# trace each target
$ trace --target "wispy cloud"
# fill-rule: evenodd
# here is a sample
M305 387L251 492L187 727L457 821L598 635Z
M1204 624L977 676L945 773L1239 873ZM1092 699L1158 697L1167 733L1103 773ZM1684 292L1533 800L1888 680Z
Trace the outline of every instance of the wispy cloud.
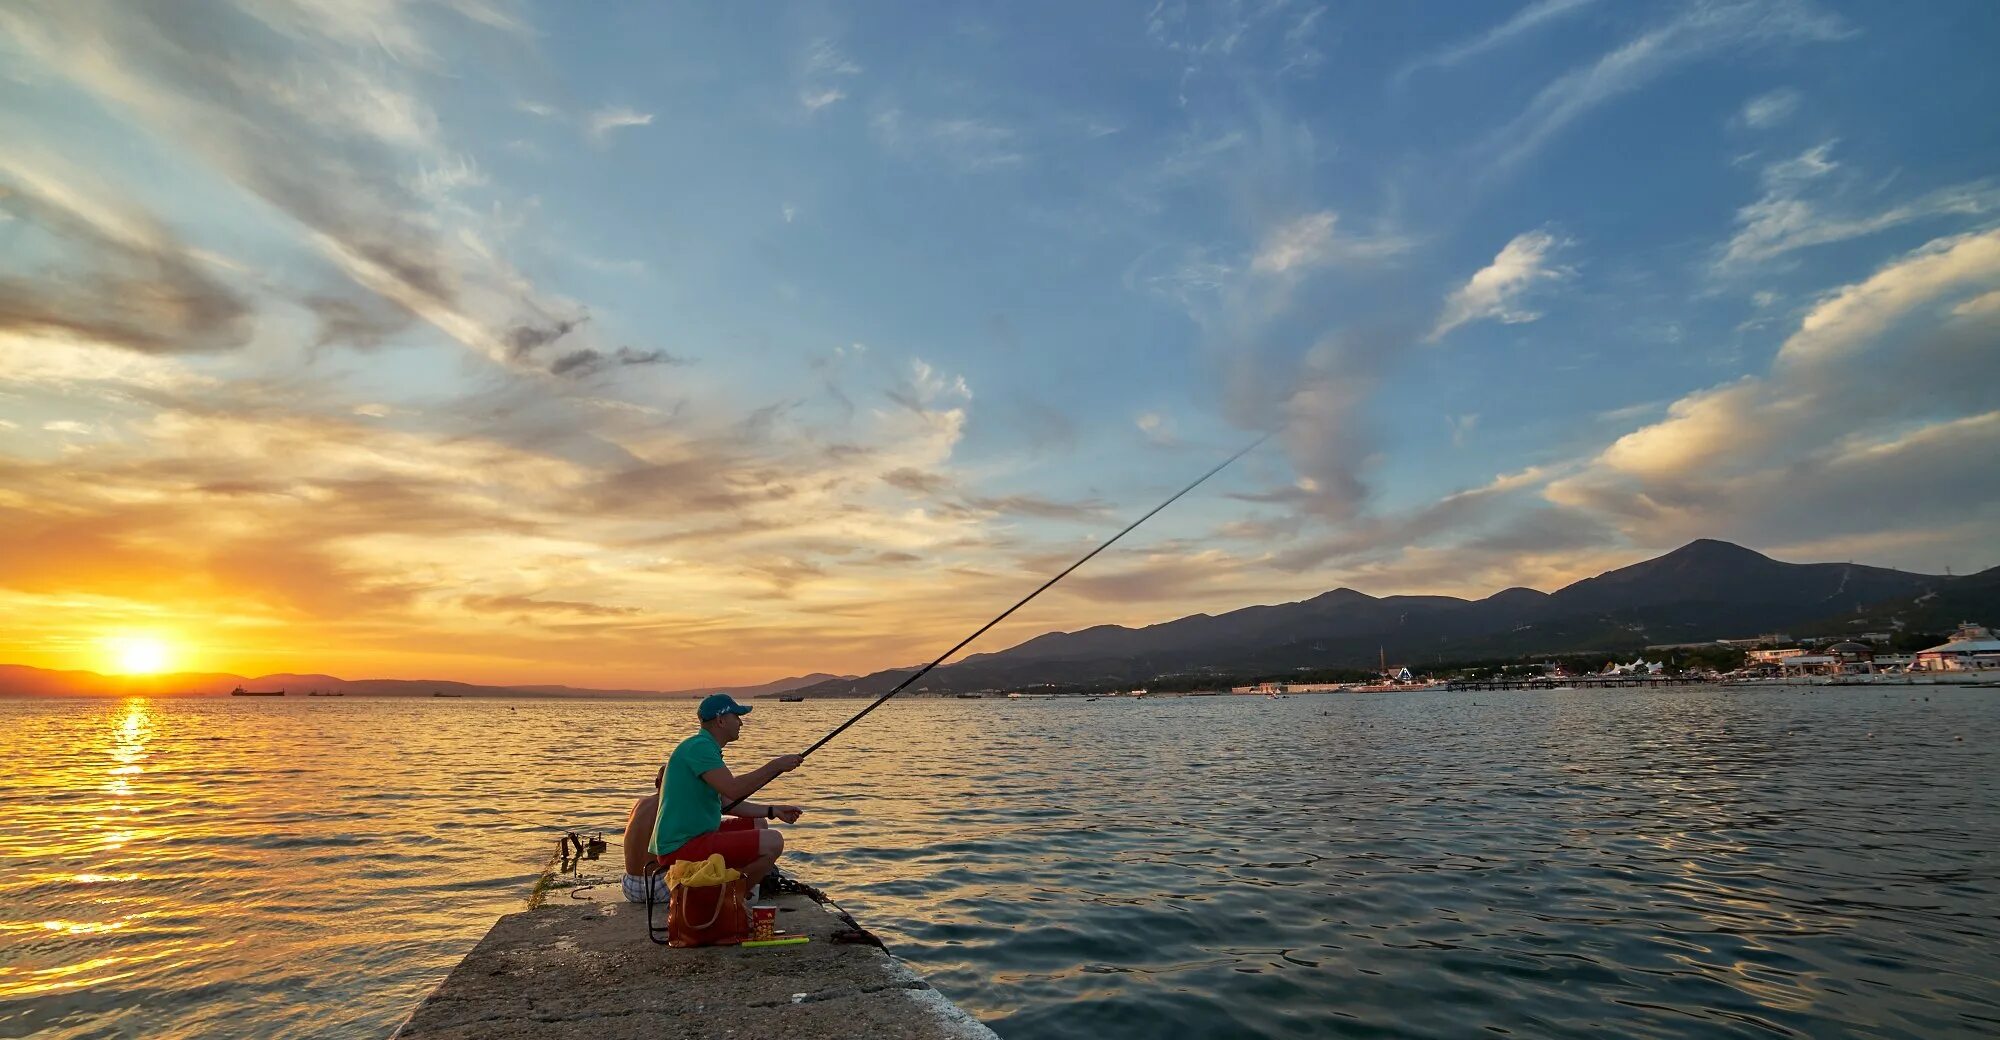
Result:
M640 351L629 347L621 347L614 351L602 351L592 348L583 348L564 354L551 363L548 371L553 375L580 378L613 368L656 365L674 366L688 364L687 359L674 356L663 350Z
M103 192L86 191L87 175L45 157L31 165L25 149L0 156L0 211L58 241L64 263L23 278L0 274L0 331L34 335L58 342L78 340L109 344L147 353L191 353L232 349L247 342L253 323L251 304L242 293L228 285L213 267L152 216Z
M1568 277L1568 269L1551 263L1553 253L1566 244L1544 229L1516 235L1495 257L1492 263L1480 270L1448 297L1440 317L1426 339L1435 343L1456 328L1474 321L1493 320L1508 324L1535 321L1541 314L1524 306L1525 297L1543 283Z
M1491 136L1485 144L1502 169L1521 163L1575 121L1612 100L1635 91L1685 64L1735 49L1764 45L1831 41L1845 37L1850 31L1840 18L1820 11L1805 0L1740 0L1736 2L1694 4L1589 63L1566 72L1539 91L1521 113Z
M528 114L573 128L594 146L603 147L609 144L613 135L619 130L652 125L655 113L640 111L625 105L609 105L585 112L568 110L544 102L519 101L515 107ZM518 140L509 143L510 149L525 154L540 155L540 149L530 141Z
M1737 212L1737 230L1720 250L1712 266L1715 274L1726 275L1748 269L1801 249L1862 237L1914 222L1952 217L1982 219L2000 210L2000 184L1984 180L1949 186L1868 213L1844 196L1852 191L1839 175L1841 165L1830 157L1836 142L1826 142L1796 156L1768 164L1759 174L1765 194Z
M119 9L116 17L93 18L78 5L0 9L0 24L28 57L297 223L300 240L360 289L412 314L487 358L505 362L509 354L495 331L512 309L545 310L530 285L476 243L468 223L485 219L470 210L440 204L400 171L448 167L457 157L437 139L437 121L418 92L411 67L364 53L357 41L367 41L408 62L432 61L422 8L386 2L360 23L341 5L308 5L244 13L227 5L206 6L204 18L147 6ZM279 18L285 31L273 35L262 19Z
M1336 215L1330 212L1321 212L1303 216L1292 222L1278 226L1268 235L1252 262L1252 270L1268 273L1283 273L1295 267L1319 261L1331 241Z
M1803 96L1795 89L1787 87L1771 91L1753 98L1745 104L1738 117L1743 124L1752 129L1766 129L1783 122L1797 111Z
M1190 91L1206 76L1227 80L1243 77L1275 79L1312 75L1325 63L1320 41L1325 5L1280 3L1256 4L1193 4L1160 2L1145 15L1145 35L1153 44L1180 58L1182 65L1176 100L1184 107L1190 103Z
M948 375L918 357L911 361L909 380L890 392L893 398L913 410L920 411L928 409L941 400L949 398L964 401L972 400L972 392L963 375Z
M1506 21L1485 32L1423 55L1407 64L1395 73L1391 82L1401 85L1416 73L1428 68L1449 68L1503 46L1539 27L1553 22L1590 4L1594 0L1536 0L1519 10Z
M1101 519L1109 514L1109 506L1102 501L1063 502L1032 494L1015 494L996 496L969 496L964 499L964 506L972 512L1018 516L1049 520L1076 520L1083 521Z
M1250 270L1263 274L1280 275L1298 272L1325 264L1378 261L1407 251L1410 243L1398 236L1349 236L1336 233L1337 213L1320 211L1303 215L1275 226L1267 233L1250 262Z
M1122 199L1143 214L1196 218L1155 241L1129 264L1124 284L1174 303L1199 330L1206 361L1217 375L1212 392L1230 424L1274 431L1298 482L1279 504L1314 523L1344 523L1366 506L1376 449L1370 406L1394 360L1417 338L1411 315L1356 302L1355 285L1368 279L1383 285L1414 247L1393 218L1395 206L1334 205L1335 191L1315 119L1291 104L1297 93L1283 80L1317 72L1324 40L1341 31L1332 12L1295 4L1166 4L1157 5L1146 17L1146 38L1182 66L1172 97L1185 115L1151 165L1122 185Z
M863 67L842 52L831 38L821 38L813 41L806 49L803 60L803 73L809 77L834 77L857 76L864 72Z
M809 43L799 62L797 98L800 104L808 114L814 114L849 97L848 91L839 83L862 75L864 68L842 52L833 39L819 38Z
M1273 565L1283 570L1304 570L1334 563L1349 567L1361 561L1389 561L1424 546L1430 556L1488 555L1494 546L1477 553L1440 553L1435 546L1464 541L1485 530L1487 537L1501 536L1527 516L1535 550L1572 549L1602 541L1607 529L1582 511L1557 515L1535 511L1535 498L1559 473L1548 467L1531 467L1494 476L1484 484L1446 494L1430 502L1391 511L1360 514L1328 533L1305 538L1273 554ZM1517 552L1528 550L1522 532L1503 535L1511 544L1507 548Z
M643 112L620 106L601 109L590 114L586 121L587 134L595 143L604 144L614 131L624 128L646 126L653 122L654 114Z
M802 89L799 94L799 101L807 111L816 113L821 109L845 99L849 95L837 88Z
M888 108L877 113L869 123L875 139L890 152L910 159L936 161L966 173L986 172L1023 166L1027 160L1023 135L1011 127L980 119L967 117L932 118L906 115L900 108Z

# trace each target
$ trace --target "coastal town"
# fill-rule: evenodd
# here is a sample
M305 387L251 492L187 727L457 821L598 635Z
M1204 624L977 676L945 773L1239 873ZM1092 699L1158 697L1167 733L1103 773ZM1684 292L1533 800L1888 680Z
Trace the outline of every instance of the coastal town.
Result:
M913 696L964 699L1000 698L1013 701L1064 698L1088 699L1237 696L1285 697L1304 694L1415 693L1435 690L1617 688L1689 685L1737 686L1894 684L2000 685L2000 639L1989 626L1964 621L1944 641L1911 651L1894 651L1898 633L1872 632L1849 636L1796 639L1780 632L1745 638L1647 646L1629 661L1614 655L1550 655L1541 661L1480 663L1422 669L1388 664L1385 652L1379 671L1367 678L1321 681L1271 678L1214 687L1093 689L1087 686L1049 684L1016 690L940 691L918 689Z

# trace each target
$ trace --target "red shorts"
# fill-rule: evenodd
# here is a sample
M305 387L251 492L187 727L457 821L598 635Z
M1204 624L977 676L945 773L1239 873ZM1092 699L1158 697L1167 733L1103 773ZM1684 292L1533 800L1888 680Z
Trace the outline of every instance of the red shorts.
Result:
M678 861L693 861L706 860L712 854L721 853L728 867L740 869L761 857L762 832L756 825L760 822L754 818L726 817L722 821L719 829L695 837L670 852L656 855L656 864L662 868Z

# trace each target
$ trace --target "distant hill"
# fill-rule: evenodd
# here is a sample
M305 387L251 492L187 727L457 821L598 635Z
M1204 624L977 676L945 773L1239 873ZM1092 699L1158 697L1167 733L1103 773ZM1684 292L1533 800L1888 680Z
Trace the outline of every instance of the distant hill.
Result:
M1280 675L1315 669L1373 669L1383 655L1394 665L1588 651L1629 652L1650 644L1751 637L1819 620L1879 609L1893 617L1895 604L1938 603L1940 611L1972 618L2000 613L2000 580L1990 571L1960 579L1842 563L1788 564L1732 543L1701 539L1659 557L1574 583L1553 593L1513 587L1477 601L1437 596L1373 597L1345 587L1296 603L1249 607L1215 616L1200 614L1137 629L1111 625L1039 636L1004 651L971 656L927 675L921 685L936 692L999 689L1041 684L1144 683L1163 674ZM906 668L878 672L853 681L830 681L801 690L808 696L883 693L912 672Z
M224 695L236 688L259 691L283 690L290 696L304 696L311 692L378 697L429 697L436 693L480 697L669 698L695 697L721 691L745 698L774 694L845 677L820 672L746 687L710 687L672 691L576 688L557 685L494 686L442 680L346 679L324 674L275 673L251 678L227 673L175 673L147 676L105 675L90 671L58 671L19 665L0 665L0 695L83 696L105 695L126 696Z
M1948 633L1965 621L2000 622L2000 566L1952 579L1913 596L1895 597L1860 607L1849 613L1834 615L1797 627L1803 634L1830 635L1872 631L1904 630L1914 632Z
M514 691L552 696L700 697L719 692L745 699L790 692L796 689L834 680L852 680L857 676L818 672L806 675L790 677L752 686L727 687L711 686L666 691L598 690L581 689L560 685L537 685L510 687Z
M0 665L0 694L63 696L86 695L161 695L185 693L224 693L237 686L252 682L242 677L224 673L182 673L154 676L109 676L90 671L50 670L21 665Z
M703 696L717 692L724 692L740 698L750 698L780 694L830 681L850 681L858 677L853 675L838 675L820 672L804 676L792 677L754 686L738 687L706 687L673 692L670 696Z

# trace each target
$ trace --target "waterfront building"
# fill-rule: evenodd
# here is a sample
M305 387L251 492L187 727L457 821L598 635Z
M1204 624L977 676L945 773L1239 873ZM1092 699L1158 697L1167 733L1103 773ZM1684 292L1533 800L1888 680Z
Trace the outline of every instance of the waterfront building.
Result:
M1748 661L1754 664L1776 664L1788 658L1804 655L1807 650L1797 647L1778 649L1750 650L1747 655Z
M1231 693L1243 695L1283 695L1293 693L1314 693L1337 692L1346 689L1346 684L1336 683L1298 683L1282 682L1265 682L1247 686L1231 687Z
M1856 641L1844 641L1833 644L1825 649L1825 653L1838 659L1844 665L1869 666L1864 670L1873 671L1872 662L1875 657L1873 647L1865 643Z
M1914 663L1914 655L1906 654L1877 654L1873 660L1877 672L1892 674L1902 674L1910 670Z
M1774 659L1784 675L1841 675L1872 674L1879 670L1872 647L1864 643L1853 641L1841 641L1826 647L1819 653L1793 653Z
M1967 622L1962 624L1949 642L1916 653L1913 668L1928 671L1972 671L2000 669L2000 639L1996 639L1990 629Z
M1840 673L1840 660L1831 654L1813 654L1801 653L1786 657L1777 661L1781 675L1790 676L1821 675L1832 675Z

